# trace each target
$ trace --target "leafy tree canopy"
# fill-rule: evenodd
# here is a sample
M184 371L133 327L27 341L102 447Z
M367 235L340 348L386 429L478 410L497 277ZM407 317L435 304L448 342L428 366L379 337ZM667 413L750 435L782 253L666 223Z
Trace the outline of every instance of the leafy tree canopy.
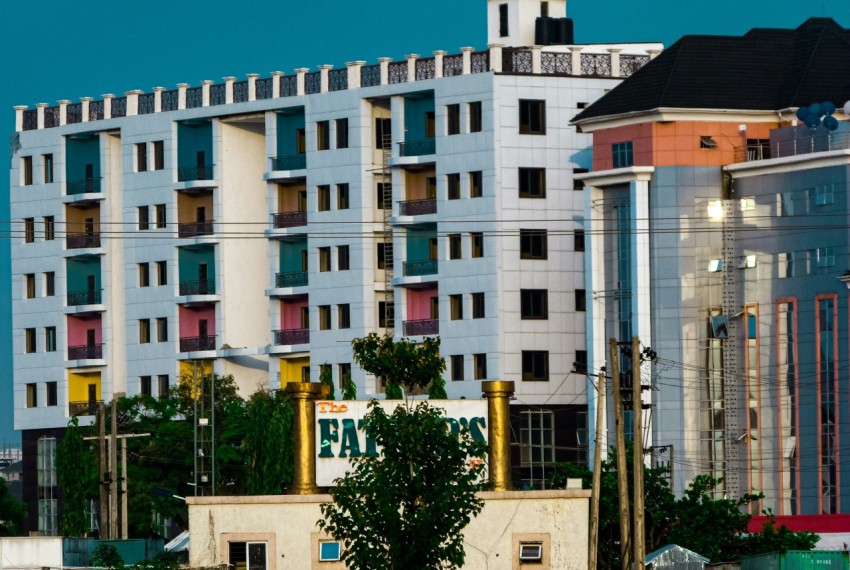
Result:
M26 517L26 506L9 493L8 487L5 479L0 476L0 537L7 536L19 536L23 535L24 522Z
M424 337L421 343L415 343L407 339L394 340L392 336L387 335L381 336L373 332L366 336L352 340L352 344L354 360L367 372L386 382L386 399L403 399L402 387L411 393L415 390L429 390L430 397L442 399L446 397L442 372L446 370L445 359L439 356L440 339L436 337Z
M482 508L484 502L474 494L480 487L480 471L470 463L470 457L483 457L486 450L485 444L474 441L466 429L455 435L448 431L443 411L422 402L411 410L401 404L390 416L374 400L365 419L367 432L383 448L381 457L362 456L351 460L353 469L330 490L333 502L321 505L322 518L317 524L344 544L343 557L348 567L357 570L376 569L406 570L456 568L464 563L463 529Z

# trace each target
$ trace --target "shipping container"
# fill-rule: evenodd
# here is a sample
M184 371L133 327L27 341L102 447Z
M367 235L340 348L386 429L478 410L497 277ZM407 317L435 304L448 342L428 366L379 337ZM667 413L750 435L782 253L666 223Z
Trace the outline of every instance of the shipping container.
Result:
M847 552L839 551L806 551L790 550L784 553L770 553L742 558L741 563L741 570L850 570L850 559Z

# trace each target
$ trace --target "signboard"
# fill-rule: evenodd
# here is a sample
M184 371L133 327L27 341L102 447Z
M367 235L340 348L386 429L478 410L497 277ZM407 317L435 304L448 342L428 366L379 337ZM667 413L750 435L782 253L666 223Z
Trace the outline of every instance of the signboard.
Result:
M350 468L349 458L367 455L379 456L380 450L375 441L366 437L363 417L369 412L369 401L338 401L320 400L315 402L316 471L316 484L320 487L333 486L336 478L343 477ZM486 400L428 400L429 405L443 409L446 413L448 428L457 431L462 426L468 426L472 437L481 442L488 442L488 417ZM400 401L381 401L380 405L389 416L397 407L405 404ZM486 477L486 470L482 470L482 477ZM410 405L415 406L419 402L414 402Z

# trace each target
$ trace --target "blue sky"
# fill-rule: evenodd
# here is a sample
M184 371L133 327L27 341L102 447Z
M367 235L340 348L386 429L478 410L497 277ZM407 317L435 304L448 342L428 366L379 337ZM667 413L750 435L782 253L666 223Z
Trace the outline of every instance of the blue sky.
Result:
M155 86L173 87L181 81L197 86L201 81L256 72L264 76L277 69L290 74L294 68L331 64L342 67L346 61L361 59L373 63L381 56L400 58L409 53L428 55L437 48L456 54L461 46L486 47L486 0L433 0L414 2L315 0L311 2L248 0L240 6L225 0L149 0L145 1L89 0L83 3L58 0L6 0L0 20L0 131L11 134L14 128L13 105L55 101L139 89L148 91ZM699 2L680 0L569 0L568 13L575 21L577 43L660 41L668 46L684 34L740 35L753 27L795 27L811 16L829 16L850 28L850 2L846 0L767 0ZM10 280L8 242L0 240L0 363L0 436L0 442L20 437L12 431L10 309ZM8 220L8 174L0 177L0 222Z

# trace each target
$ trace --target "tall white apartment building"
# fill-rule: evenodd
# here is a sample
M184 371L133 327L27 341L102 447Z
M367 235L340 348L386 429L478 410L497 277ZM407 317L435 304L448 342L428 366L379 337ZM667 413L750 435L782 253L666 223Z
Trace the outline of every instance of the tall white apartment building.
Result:
M29 497L35 497L35 449L50 444L73 415L90 422L95 405L119 393L159 395L185 373L233 374L244 394L318 376L329 365L336 385L350 373L361 397L379 396L383 388L353 363L350 341L374 331L412 338L440 335L449 397L480 397L479 379L516 381L516 480L541 485L547 465L556 459L581 459L586 442L583 187L572 175L591 168L590 135L578 134L568 121L660 51L660 44L575 45L564 1L488 1L489 48L408 56L404 61L352 62L336 70L330 66L213 82L71 102L17 109L18 148L11 169L11 210L16 229L12 247L13 288L15 428L23 430Z

